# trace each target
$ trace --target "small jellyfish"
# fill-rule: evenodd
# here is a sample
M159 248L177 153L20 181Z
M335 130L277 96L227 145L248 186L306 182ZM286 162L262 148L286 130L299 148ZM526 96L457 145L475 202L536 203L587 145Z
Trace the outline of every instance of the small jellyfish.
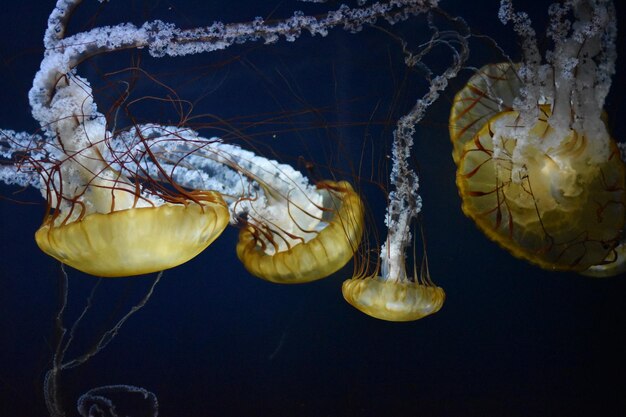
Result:
M467 59L469 52L466 38L459 34L446 33L447 41L456 40L446 45L453 45L456 52L452 63L442 73L431 79L430 88L421 98L417 99L410 111L399 119L394 130L391 150L392 162L389 178L392 189L389 193L385 221L387 228L387 236L379 251L379 262L373 275L361 273L345 281L342 286L342 293L347 302L367 315L383 320L400 322L417 320L438 312L442 307L445 300L445 291L433 283L428 267L424 234L422 229L423 256L420 274L417 273L415 266L415 245L413 260L413 275L409 276L406 270L406 252L412 241L411 231L422 209L422 199L419 193L419 177L413 166L411 157L416 126L423 118L429 106L436 101L451 79L455 78ZM410 65L414 65L416 61L412 58L405 61Z
M414 273L412 277L406 275L390 278L383 265L383 269L380 275L376 274L365 277L354 277L343 282L342 289L343 296L348 303L362 312L372 317L387 321L402 322L417 320L438 312L444 304L445 298L445 291L433 283L430 277L427 266L423 268L421 275Z

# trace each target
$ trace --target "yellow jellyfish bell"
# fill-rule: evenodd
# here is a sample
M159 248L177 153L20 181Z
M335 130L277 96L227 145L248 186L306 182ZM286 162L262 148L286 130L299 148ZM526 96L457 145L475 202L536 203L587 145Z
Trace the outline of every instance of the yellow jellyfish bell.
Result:
M369 316L383 320L397 322L414 321L435 313L441 309L445 300L445 293L442 288L429 284L425 284L406 279L400 280L392 280L376 275L364 278L354 278L344 281L342 288L343 296L348 303Z
M541 106L541 114L534 126L528 127L521 125L519 114L515 111L502 112L491 118L464 147L458 164L457 183L464 213L473 220L484 233L517 257L525 259L546 269L582 271L603 261L618 243L624 225L625 205L625 170L614 141L609 139L607 157L596 163L589 142L594 140L571 130L564 136L560 135L547 123L552 111L549 106Z
M249 224L241 230L237 247L237 255L251 274L274 283L304 283L323 278L339 270L352 258L360 243L364 226L364 208L361 199L348 182L325 181L317 184L317 188L323 195L320 219L295 208L289 210L294 229L288 233L274 225ZM313 220L316 225L308 223L308 227L314 227L314 230L304 229L300 224ZM284 244L290 238L294 243Z
M218 193L210 192L195 193L195 202L187 201L183 204L166 203L160 206L131 208L105 213L91 213L75 221L57 224L54 217L50 216L35 234L37 244L47 254L72 267L89 274L105 277L115 277L139 275L168 269L184 263L199 254L219 236L228 223L229 215L226 205Z

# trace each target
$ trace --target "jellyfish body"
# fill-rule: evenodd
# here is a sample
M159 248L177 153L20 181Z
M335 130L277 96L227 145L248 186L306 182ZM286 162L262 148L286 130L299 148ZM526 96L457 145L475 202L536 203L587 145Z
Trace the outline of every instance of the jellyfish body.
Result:
M385 279L377 275L364 278L354 278L344 281L342 288L343 296L348 303L369 316L383 320L397 322L414 321L435 313L441 309L445 300L445 293L441 287L407 280L393 280Z
M549 106L541 106L541 115L535 125L531 127L522 125L519 113L515 111L502 112L491 118L463 148L457 171L457 183L464 213L473 220L484 233L516 256L525 259L546 269L582 271L603 261L618 242L624 224L625 206L624 180L625 170L614 142L610 139L608 155L598 162L589 143L594 140L571 130L565 135L560 135L548 122L552 112Z
M619 270L620 256L614 249L619 242L625 216L624 167L614 142L607 130L603 107L610 87L616 59L616 25L614 4L609 0L586 0L555 5L550 14L550 25L546 35L552 39L552 48L542 56L528 13L516 12L510 0L502 0L499 15L503 23L511 22L521 41L523 55L521 64L494 64L482 68L455 97L450 119L450 135L454 145L454 158L457 165L457 183L464 213L471 218L486 235L516 256L549 270L585 271L596 265L602 274Z
M411 237L410 233L395 235L395 229L390 229L391 233L388 237L388 241L382 245L380 253L380 274L377 267L376 273L369 275L361 274L347 280L342 284L342 292L345 300L351 305L362 312L372 317L383 320L397 322L402 322L418 320L437 312L442 308L446 297L444 290L433 283L428 267L428 262L425 245L420 273L415 268L411 277L407 274L404 250Z
M219 194L207 192L196 202L189 201L184 204L176 204L166 203L160 206L131 208L107 213L92 213L76 221L55 226L54 218L47 219L35 235L38 246L47 254L66 264L79 270L96 276L111 277L131 276L165 270L179 265L195 257L215 240L226 227L229 217L228 209Z
M240 231L236 254L250 273L265 280L277 283L304 283L326 277L339 270L352 258L360 243L364 227L364 209L362 201L349 183L344 182L325 181L317 184L317 192L323 198L305 210L306 199L296 203L288 199L282 211L282 222L265 219L256 219L250 222Z
M229 220L228 207L217 192L187 192L174 185L174 191L160 194L149 188L155 181L140 182L136 171L131 172L118 160L110 160L112 149L109 145L112 134L107 131L105 118L97 112L88 82L77 75L70 74L62 78L56 86L53 98L45 104L45 115L53 120L47 127L54 131L55 139L60 145L56 151L57 164L54 168L41 173L51 214L45 220L35 236L37 244L47 254L83 272L104 277L116 277L137 275L160 271L182 264L199 254L223 231Z

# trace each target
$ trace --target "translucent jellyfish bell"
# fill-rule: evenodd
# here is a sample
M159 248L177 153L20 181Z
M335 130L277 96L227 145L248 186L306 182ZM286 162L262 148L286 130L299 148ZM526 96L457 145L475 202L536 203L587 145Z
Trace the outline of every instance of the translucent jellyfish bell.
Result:
M354 278L344 281L342 288L342 292L346 301L359 310L372 317L388 321L401 322L418 320L435 313L441 309L445 300L445 292L440 287L406 279L398 280L389 280L377 275L363 278Z
M572 129L566 137L560 137L548 122L551 112L550 106L542 106L540 119L530 129L522 123L519 113L515 111L502 112L491 118L464 147L458 163L457 183L464 213L473 220L485 234L515 255L547 269L581 271L602 262L618 242L624 224L625 206L625 170L614 141L609 141L610 150L605 158L595 163L594 147L588 142L593 141ZM518 157L524 161L521 166L517 161Z
M319 201L313 202L306 196L297 197L301 193L297 190L287 199L274 199L274 203L282 215L271 218L253 217L241 231L237 248L237 255L249 272L256 276L275 283L304 283L328 276L342 268L353 256L360 243L364 226L364 208L360 198L349 183L345 182L324 181L316 185Z
M421 209L421 198L417 192L419 187L417 174L406 165L399 163L399 159L393 162L400 165L403 175L393 176L397 181L396 188L407 192L398 193L394 191L390 193L386 222L388 227L387 239L380 249L380 262L373 276L361 273L345 281L342 286L342 292L345 300L351 305L369 316L383 320L401 322L418 320L435 313L441 309L445 300L445 291L431 281L425 245L420 274L414 268L412 276L407 275L405 252L411 241L410 226ZM397 129L395 135L396 139L413 133L412 129ZM415 252L413 257L415 262Z
M64 263L89 274L105 277L114 277L140 275L172 268L188 261L208 247L221 233L228 223L229 215L226 205L218 193L207 192L196 196L197 202L189 201L182 204L166 203L160 206L146 207L135 207L107 213L93 213L68 223L60 222L58 216L50 216L35 234L36 243L47 254Z

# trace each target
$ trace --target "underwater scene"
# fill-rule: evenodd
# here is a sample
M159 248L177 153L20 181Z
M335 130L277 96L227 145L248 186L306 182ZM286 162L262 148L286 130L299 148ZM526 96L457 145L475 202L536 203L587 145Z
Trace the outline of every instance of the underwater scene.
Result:
M213 416L409 417L626 415L626 165L626 128L621 118L626 104L626 38L622 32L624 2L607 0L532 1L528 0L230 0L40 0L2 4L0 47L3 103L0 117L0 417Z

